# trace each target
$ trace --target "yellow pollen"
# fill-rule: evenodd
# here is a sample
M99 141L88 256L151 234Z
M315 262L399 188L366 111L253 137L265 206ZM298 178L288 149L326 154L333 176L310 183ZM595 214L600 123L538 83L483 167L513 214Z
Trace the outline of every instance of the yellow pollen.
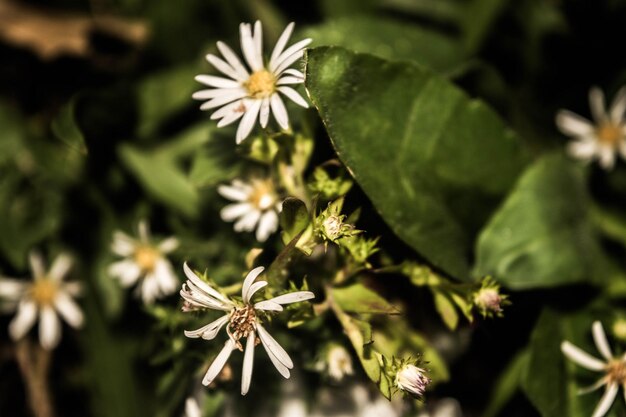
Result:
M252 98L266 98L275 92L276 80L273 74L266 70L260 70L251 74L248 80L243 84Z
M626 361L617 359L610 362L607 366L607 377L609 383L615 382L621 385L626 383Z
M57 283L50 279L45 277L40 280L33 283L30 289L30 294L35 303L40 306L51 305L54 301L56 297L58 287Z
M148 246L140 246L135 250L134 257L135 261L140 268L144 273L153 271L160 256L160 253L155 248Z
M606 123L596 128L596 134L599 142L603 144L612 146L616 146L619 142L624 136L624 134L622 130L622 126L611 124L613 123Z
M252 183L253 191L250 195L248 200L251 205L260 210L264 211L270 208L275 202L274 190L272 182L269 180L259 180Z

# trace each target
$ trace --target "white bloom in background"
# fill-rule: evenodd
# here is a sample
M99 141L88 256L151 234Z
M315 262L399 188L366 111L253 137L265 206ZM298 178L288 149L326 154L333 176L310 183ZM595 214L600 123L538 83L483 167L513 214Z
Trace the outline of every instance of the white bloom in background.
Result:
M583 351L568 341L563 341L561 345L562 352L571 360L586 369L602 373L603 375L596 383L591 386L580 391L581 394L588 393L596 390L605 385L605 391L592 416L593 417L602 417L608 412L616 397L620 386L622 386L626 392L626 354L619 357L614 357L606 337L602 324L598 320L592 324L592 334L596 347L601 354L604 360L597 359Z
M605 105L605 98L603 93L599 88L593 87L589 94L590 106L593 118L592 122L578 115L566 110L559 111L556 118L557 125L563 133L574 138L568 147L568 151L571 156L588 162L597 158L601 167L605 169L610 169L614 166L617 153L621 154L622 158L626 158L626 121L623 116L626 109L626 87L620 89L607 112Z
M294 23L290 23L279 38L267 64L264 63L262 41L262 24L258 21L254 24L254 32L251 25L244 23L240 24L241 47L248 68L244 66L232 49L222 42L217 42L217 46L225 60L211 54L206 57L210 64L229 78L206 75L197 75L195 80L212 88L193 93L193 98L197 100L208 100L200 106L201 111L220 108L211 115L211 119L219 119L218 127L226 126L242 118L236 134L236 142L239 143L248 137L258 118L263 129L267 126L270 112L282 129L289 129L289 119L281 94L305 108L309 106L299 93L289 86L304 83L304 74L297 70L288 68L295 62L302 57L306 46L311 43L312 39L304 39L285 49L294 27Z
M224 197L235 202L224 207L220 213L222 219L227 222L235 221L234 230L238 232L246 231L250 232L256 229L256 238L259 242L263 242L278 228L279 220L278 214L281 210L282 204L271 179L253 179L247 183L240 180L235 180L229 185L222 185L218 187L218 192Z
M266 281L254 282L265 268L257 267L248 273L242 285L242 298L243 304L234 302L220 293L196 275L185 263L184 271L188 279L180 293L185 302L183 310L188 311L199 309L209 309L221 311L225 313L222 317L196 330L184 332L186 336L192 338L214 339L222 327L226 324L226 331L229 337L221 351L210 366L202 382L207 387L218 375L226 363L233 350L238 349L243 352L242 338L246 339L242 377L241 394L244 395L248 392L251 381L253 367L254 349L259 339L274 366L283 377L289 378L293 363L288 354L262 326L258 312L278 312L283 310L282 305L308 300L314 298L314 293L307 291L293 292L259 302L253 303L252 299L256 292L267 285Z
M75 328L80 328L85 320L83 314L73 298L80 295L81 288L79 283L75 282L70 283L63 281L72 265L72 260L70 256L63 253L57 256L50 269L46 272L43 260L39 254L31 252L29 256L31 272L33 276L33 282L7 278L0 278L0 298L5 298L17 313L9 325L9 335L15 341L19 340L27 334L39 316L39 337L42 347L49 350L57 346L61 337L61 324L58 316L62 317L69 325Z
M185 412L184 417L201 417L202 413L199 405L195 398L191 397L188 397L185 403Z
M462 411L459 402L453 398L443 398L436 403L429 411L424 411L419 413L417 417L462 417Z
M397 372L395 380L396 387L414 396L419 397L423 396L424 393L427 386L431 381L426 375L426 370L410 364L406 364L401 370Z
M343 347L339 345L332 345L328 351L327 356L327 371L329 376L336 381L341 381L346 375L353 375L354 371L353 368L352 359L348 351Z
M171 237L164 240L159 243L152 242L147 221L141 220L138 227L139 238L135 239L120 231L114 231L111 251L125 259L112 263L108 269L108 274L117 279L123 287L131 287L139 282L136 291L137 295L141 297L144 303L148 305L153 303L157 299L175 293L178 288L179 282L166 255L176 249L179 245L178 239Z

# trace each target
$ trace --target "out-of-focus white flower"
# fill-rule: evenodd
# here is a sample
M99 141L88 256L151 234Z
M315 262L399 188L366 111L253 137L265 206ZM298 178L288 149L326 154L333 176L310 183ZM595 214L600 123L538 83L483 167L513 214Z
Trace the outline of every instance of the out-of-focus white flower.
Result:
M231 185L222 185L218 187L218 192L224 197L235 202L224 207L220 214L224 221L235 221L234 230L238 232L246 231L250 232L256 229L256 239L260 242L264 242L278 228L279 220L278 214L281 210L282 204L271 179L260 179L256 178L247 183L240 180L233 180Z
M314 298L314 294L309 291L301 291L289 293L266 300L254 303L252 299L256 292L267 285L266 281L255 281L265 268L258 267L249 272L244 280L242 287L242 304L234 301L223 295L197 276L185 263L183 268L188 279L179 293L184 300L183 311L191 311L201 309L210 309L225 312L223 316L212 322L196 330L184 332L186 336L192 338L214 339L222 327L226 324L226 331L229 337L224 346L209 368L202 382L207 387L218 375L226 363L233 350L238 349L243 352L242 337L246 340L242 375L241 394L245 395L248 391L250 386L253 368L254 348L259 340L265 349L271 361L281 375L286 378L290 378L290 371L293 367L293 362L287 353L267 331L262 325L259 313L278 312L283 310L282 305L304 301Z
M201 417L202 413L199 405L195 398L191 397L188 397L185 403L185 413L184 417Z
M328 349L327 356L327 371L329 376L336 381L341 381L345 376L354 374L353 368L352 359L348 351L343 347L339 345L333 345Z
M80 328L85 320L83 314L73 298L80 295L81 288L78 282L63 282L73 263L70 256L63 253L57 256L50 269L46 271L42 257L37 252L31 252L29 256L31 273L34 279L30 282L8 278L0 278L0 298L6 299L17 313L9 326L9 335L15 341L24 337L32 327L39 316L39 337L42 347L49 350L57 346L61 337L61 324L58 316L62 317L69 325L75 328Z
M423 396L424 393L427 386L431 381L426 375L426 370L411 364L406 364L396 373L395 383L398 388L414 396L419 397Z
M590 90L589 97L591 111L593 118L592 122L578 115L566 110L559 111L556 118L557 125L563 133L575 139L568 146L568 151L571 156L588 162L598 158L600 166L606 169L610 169L615 165L616 154L621 154L622 158L626 158L626 122L623 115L626 110L626 87L621 88L615 97L608 111L605 107L605 98L603 93L599 88L595 87Z
M462 417L462 411L458 401L453 398L445 398L440 400L428 411L424 411L420 412L417 417Z
M600 360L588 354L568 341L563 341L561 345L562 352L571 360L586 369L602 373L603 375L596 383L580 391L580 394L588 393L596 390L605 385L605 391L596 408L593 413L592 417L602 417L608 412L616 397L620 386L622 386L626 393L626 354L619 357L614 357L606 337L602 324L598 320L592 324L592 334L596 347L601 354L604 360Z
M148 223L144 219L138 224L139 239L135 239L120 231L114 231L111 248L114 253L125 259L112 263L108 269L109 275L119 280L123 287L130 287L138 283L136 290L136 294L141 297L144 303L148 305L159 299L176 292L179 282L166 255L176 249L179 245L179 241L174 237L167 238L159 243L151 241Z
M245 23L240 24L241 48L249 69L244 66L232 49L222 42L217 42L217 46L225 60L209 53L206 58L214 67L229 78L206 75L197 75L195 80L212 88L199 91L193 94L194 99L207 101L200 106L201 111L220 108L211 115L211 119L220 119L218 127L226 126L242 118L236 134L236 142L239 143L248 137L258 118L261 126L265 128L268 123L270 111L282 129L289 129L289 118L281 94L303 107L307 108L308 104L299 93L289 86L304 83L304 73L289 67L303 56L304 50L312 40L304 39L285 49L294 27L294 23L290 23L279 38L267 64L264 64L262 41L262 24L257 20L252 31L252 25Z

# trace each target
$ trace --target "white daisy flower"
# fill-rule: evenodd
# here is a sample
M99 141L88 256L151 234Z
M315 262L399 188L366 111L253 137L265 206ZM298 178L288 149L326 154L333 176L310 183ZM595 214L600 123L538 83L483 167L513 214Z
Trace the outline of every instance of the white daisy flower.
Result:
M9 325L9 335L15 341L22 339L29 331L39 316L39 339L43 348L49 350L57 346L61 337L61 324L58 316L60 316L72 327L79 328L83 325L84 319L83 313L73 298L80 295L81 288L79 283L63 281L71 267L73 262L69 255L62 253L54 261L50 269L46 271L42 257L37 252L31 252L29 256L30 266L34 281L26 282L22 280L7 278L0 278L0 297L8 301L11 308L17 312L14 318Z
M235 221L234 230L238 232L246 231L250 232L256 229L256 238L259 242L263 242L278 228L279 220L278 215L283 207L271 179L253 179L247 183L240 180L235 180L229 185L222 185L218 187L218 192L224 197L235 202L224 207L220 214L222 219L228 222Z
M138 227L139 238L135 239L120 231L114 231L111 251L125 259L112 263L108 268L108 274L119 281L123 287L131 287L139 282L136 291L146 305L150 305L156 300L176 292L179 282L174 272L170 262L165 255L175 250L179 245L179 241L174 237L170 237L158 243L152 241L147 221L141 220Z
M217 46L225 60L209 53L206 58L213 66L229 78L207 75L197 75L195 80L212 88L199 91L193 94L195 100L209 100L201 105L200 110L218 109L211 115L211 119L220 119L217 126L222 128L242 118L235 136L238 144L248 137L258 118L263 129L268 125L270 110L274 118L282 129L289 129L289 119L281 94L304 108L308 108L308 104L299 93L289 86L304 83L304 74L300 71L288 67L302 57L306 46L311 43L312 39L304 39L285 49L294 27L294 22L288 25L278 40L268 62L264 64L262 44L262 24L258 20L254 25L254 32L251 25L243 22L240 26L241 48L248 67L244 66L232 49L222 42L217 42Z
M626 158L626 122L624 115L626 108L626 87L621 88L614 99L608 111L605 107L605 98L603 92L595 87L590 90L589 97L591 111L593 118L592 122L578 115L566 110L559 111L556 118L557 127L566 135L575 138L568 146L568 153L573 157L588 162L597 158L601 167L605 169L612 169L615 163L616 154L620 154L622 158Z
M304 301L314 298L314 293L307 291L293 292L259 302L253 303L252 299L256 292L267 285L266 281L255 281L265 268L257 267L248 273L242 285L242 303L235 302L220 293L196 275L185 263L184 270L188 280L184 285L180 293L184 301L183 311L191 311L199 309L209 309L221 311L225 313L222 317L196 330L190 331L185 331L185 335L190 338L214 339L222 327L226 324L226 331L229 337L221 351L210 366L202 382L206 386L212 383L225 365L233 350L237 349L243 352L242 338L246 339L243 367L241 390L242 395L247 394L251 381L253 367L254 347L260 342L265 349L271 361L281 375L286 378L290 378L290 371L293 367L293 362L287 353L261 324L261 318L259 313L278 312L283 310L282 305Z
M620 386L622 386L626 392L626 354L614 358L602 325L598 320L592 324L592 333L595 344L598 350L601 354L604 360L598 359L588 354L574 345L567 341L563 341L561 345L561 350L570 360L587 369L604 374L596 383L591 386L580 391L581 394L588 393L596 390L605 385L605 391L592 416L593 417L602 417L608 412L616 397Z

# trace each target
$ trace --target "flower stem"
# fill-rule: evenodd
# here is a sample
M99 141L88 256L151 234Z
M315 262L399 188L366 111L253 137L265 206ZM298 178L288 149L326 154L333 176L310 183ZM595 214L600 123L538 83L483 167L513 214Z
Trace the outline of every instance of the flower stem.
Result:
M17 362L25 384L29 405L35 417L55 417L48 379L51 361L51 352L38 345L34 345L26 338L16 343L15 356Z

